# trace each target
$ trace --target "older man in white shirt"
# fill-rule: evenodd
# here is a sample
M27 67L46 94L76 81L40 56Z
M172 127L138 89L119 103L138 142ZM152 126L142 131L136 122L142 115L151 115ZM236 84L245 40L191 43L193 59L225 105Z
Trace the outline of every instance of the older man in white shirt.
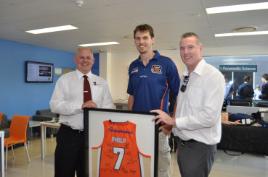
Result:
M184 72L184 79L178 96L176 117L172 118L160 110L151 111L159 114L156 116L157 124L161 122L168 125L172 125L174 134L179 138L178 142L177 159L181 174L182 177L208 177L213 163L216 150L216 144L219 143L221 136L221 110L224 98L224 86L225 84L223 75L214 67L206 63L202 56L202 45L197 34L190 32L182 35L180 43L180 54L183 61L187 68L186 72Z
M60 120L61 126L57 134L57 144L55 152L55 177L76 177L85 177L85 164L84 143L83 108L114 108L111 95L106 81L100 77L92 73L91 70L94 63L94 59L92 51L90 48L78 48L75 58L77 69L60 77L57 82L52 97L50 101L50 105L52 112L60 114Z

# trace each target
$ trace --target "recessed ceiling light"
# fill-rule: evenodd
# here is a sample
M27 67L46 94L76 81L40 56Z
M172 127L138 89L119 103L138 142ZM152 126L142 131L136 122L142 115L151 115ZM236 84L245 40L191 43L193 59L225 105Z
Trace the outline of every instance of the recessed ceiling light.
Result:
M133 37L129 34L125 35L124 34L123 39L131 39Z
M250 26L246 26L244 27L240 27L233 29L233 32L252 32L257 30L257 28L255 27Z
M215 37L222 37L237 36L243 36L258 35L267 35L268 33L268 31L255 31L251 32L241 32L225 33L215 34Z
M82 47L99 46L112 45L120 44L117 42L103 42L99 43L95 43L83 44L78 45Z
M46 28L38 29L26 31L25 32L33 34L38 34L49 33L61 31L72 30L78 29L77 27L70 25L66 25L62 26L50 27Z
M253 10L261 10L268 9L268 2L264 2L260 3L256 3L242 4L238 5L224 6L215 7L207 8L206 9L207 14L225 13L232 12L248 11Z

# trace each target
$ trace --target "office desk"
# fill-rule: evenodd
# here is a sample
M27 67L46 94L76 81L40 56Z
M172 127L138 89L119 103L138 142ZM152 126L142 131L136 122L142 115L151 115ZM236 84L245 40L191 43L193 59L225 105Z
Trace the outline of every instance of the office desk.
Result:
M251 115L253 113L260 112L261 114L261 116L263 120L268 122L268 107L256 107L240 106L235 106L229 105L228 104L226 112L227 111L229 113L233 114L237 113L241 113Z
M220 149L227 150L231 150L238 151L244 153L248 152L249 153L261 154L267 156L268 154L268 128L257 127L247 126L243 126L227 125L223 124L222 129L222 136L221 141L218 145L219 150Z
M46 129L47 127L52 128L58 129L60 127L60 123L52 121L43 121L45 122L40 122L41 130L41 159L44 160L46 152Z
M39 121L30 120L29 123L29 127L31 128L35 127L39 127L41 122Z
M221 141L218 145L219 150L220 149L227 150L232 150L239 151L243 153L246 152L259 154L268 155L268 128L266 128L242 125L230 125L222 124L222 136ZM267 115L268 108L266 107L256 107L238 106L234 106L228 105L227 108L227 112L232 114L241 113L251 115L252 113L261 112L261 116L263 120L267 121Z
M33 128L36 127L40 127L40 123L42 122L38 121L30 120L29 123L30 134L30 138L33 138Z

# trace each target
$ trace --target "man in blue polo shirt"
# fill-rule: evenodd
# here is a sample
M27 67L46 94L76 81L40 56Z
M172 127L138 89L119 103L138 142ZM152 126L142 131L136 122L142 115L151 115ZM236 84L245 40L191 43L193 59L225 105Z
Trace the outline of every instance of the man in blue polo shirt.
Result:
M142 24L137 26L134 31L134 41L137 49L139 53L139 58L135 60L130 64L129 69L129 78L128 89L127 91L129 95L128 104L129 110L144 112L148 112L153 109L161 109L166 112L170 110L173 112L176 101L174 101L169 104L169 100L176 100L177 96L180 82L179 75L175 64L170 58L160 55L158 51L153 51L152 47L154 43L154 34L153 29L150 25L146 24ZM158 173L158 177L169 177L170 160L171 158L169 153L170 149L168 143L168 128L159 133L159 150Z

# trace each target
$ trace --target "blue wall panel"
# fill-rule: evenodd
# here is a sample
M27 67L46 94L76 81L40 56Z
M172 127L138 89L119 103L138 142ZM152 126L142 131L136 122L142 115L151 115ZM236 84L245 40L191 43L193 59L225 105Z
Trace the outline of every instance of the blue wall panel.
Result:
M35 114L35 111L39 109L45 109L49 107L49 101L55 85L55 83L58 78L55 74L54 77L54 83L25 83L24 78L25 71L24 70L24 62L28 60L46 62L53 63L54 67L63 68L75 68L74 59L73 61L74 54L69 52L57 50L21 43L5 40L0 40L0 112L3 112L10 119L12 115L16 114L27 115L31 115ZM96 63L93 69L95 74L99 73L99 54L94 54L96 59Z

